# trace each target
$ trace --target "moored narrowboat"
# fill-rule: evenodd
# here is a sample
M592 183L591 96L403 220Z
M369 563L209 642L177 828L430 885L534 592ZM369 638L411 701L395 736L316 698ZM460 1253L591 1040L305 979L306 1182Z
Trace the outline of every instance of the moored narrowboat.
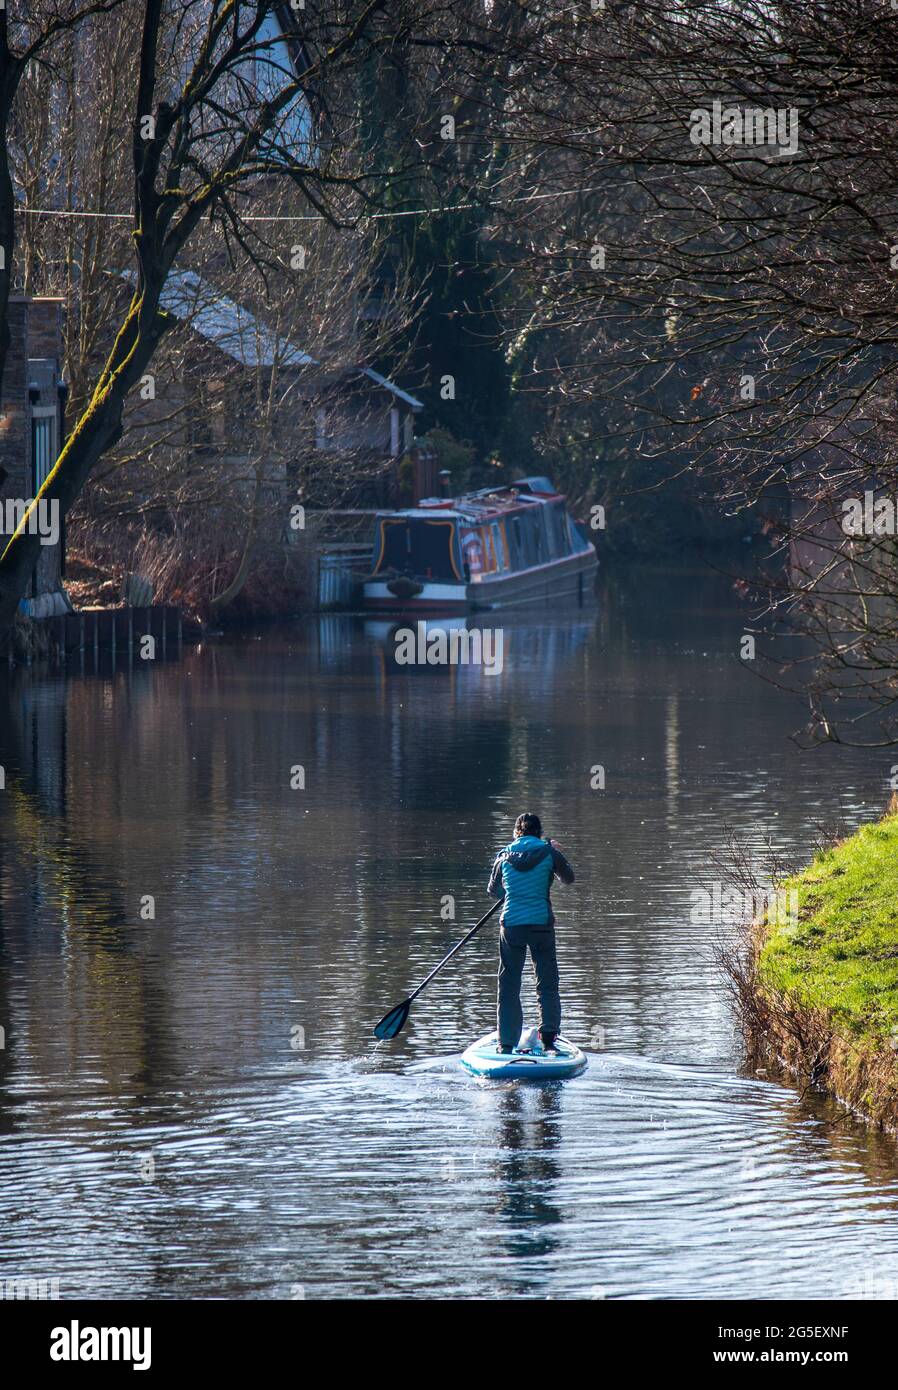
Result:
M592 595L597 565L596 551L569 514L564 496L556 492L547 477L529 477L500 488L487 488L451 499L424 498L417 507L376 515L372 569L364 585L364 607L374 610L455 613L566 599L583 602Z

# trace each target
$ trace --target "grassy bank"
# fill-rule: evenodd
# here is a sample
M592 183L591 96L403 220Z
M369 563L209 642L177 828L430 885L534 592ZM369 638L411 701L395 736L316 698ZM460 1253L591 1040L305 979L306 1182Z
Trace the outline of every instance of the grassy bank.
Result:
M781 884L780 909L755 925L749 956L733 972L748 1038L754 1055L776 1060L814 1086L832 1094L879 1127L898 1133L898 815L894 806L885 817L817 855L808 868Z

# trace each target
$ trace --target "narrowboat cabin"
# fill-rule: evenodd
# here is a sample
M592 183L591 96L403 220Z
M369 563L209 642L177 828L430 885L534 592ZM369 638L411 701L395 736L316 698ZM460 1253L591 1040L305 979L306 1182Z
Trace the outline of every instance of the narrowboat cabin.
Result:
M568 512L565 499L544 477L531 477L499 489L490 488L451 499L425 498L414 508L376 515L372 570L364 585L364 606L370 610L454 613L571 599L582 602L592 594L597 566L596 549L582 534Z

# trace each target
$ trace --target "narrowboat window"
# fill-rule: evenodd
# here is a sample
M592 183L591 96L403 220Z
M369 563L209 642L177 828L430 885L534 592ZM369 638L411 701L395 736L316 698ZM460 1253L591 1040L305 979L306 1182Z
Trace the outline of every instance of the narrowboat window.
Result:
M515 568L527 568L543 563L546 558L546 544L540 506L518 513L512 519L513 553Z
M493 528L487 524L478 529L478 533L481 539L483 555L483 573L495 573L498 567L497 557L494 545L494 535Z
M522 515L516 514L509 519L509 534L511 550L512 565L514 569L520 569L527 568L532 562L530 558L530 548L527 544L528 532L524 525L524 519Z
M544 508L549 539L550 558L560 558L570 553L571 548L569 543L565 509L563 503L551 503Z
M529 566L537 563L537 533L534 524L534 513L525 513L521 516L523 545L525 557L525 563Z
M501 523L495 522L491 527L496 564L497 570L503 570L508 568L508 560Z
M483 533L477 528L461 528L460 536L463 560L467 567L472 579L478 579L488 566L485 551Z
M535 507L531 513L534 542L535 564L545 564L551 555L547 533L547 510L546 506Z

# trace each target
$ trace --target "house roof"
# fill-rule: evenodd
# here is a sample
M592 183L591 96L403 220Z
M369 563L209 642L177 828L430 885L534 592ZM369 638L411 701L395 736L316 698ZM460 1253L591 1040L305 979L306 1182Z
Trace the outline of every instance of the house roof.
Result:
M217 290L215 286L193 272L172 270L160 295L161 306L179 318L189 320L190 327L244 367L302 366L317 365L315 360L272 329L248 310Z
M191 271L171 270L160 297L161 307L183 320L189 321L189 327L244 367L302 367L323 365L277 333L251 312L222 293L212 284ZM423 403L371 368L357 367L351 372L367 378L417 411L423 409ZM123 277L133 283L137 280L133 271L122 271Z

